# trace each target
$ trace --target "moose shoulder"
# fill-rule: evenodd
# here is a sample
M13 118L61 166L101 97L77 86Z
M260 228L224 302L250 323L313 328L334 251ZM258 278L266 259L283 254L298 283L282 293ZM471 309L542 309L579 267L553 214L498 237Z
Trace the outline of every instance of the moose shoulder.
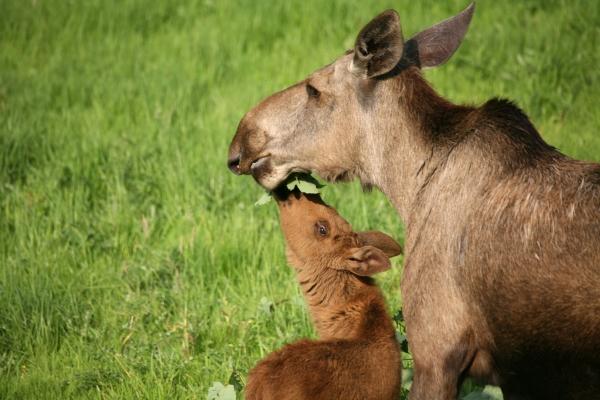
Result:
M294 171L312 171L331 181L357 178L366 186L376 186L388 196L406 224L405 263L402 287L409 342L416 366L410 397L414 399L453 399L465 375L500 385L506 398L567 399L600 397L600 165L573 160L546 144L524 113L507 100L491 100L479 107L456 106L437 95L421 75L420 67L433 67L446 61L458 49L474 11L474 6L404 41L397 13L389 10L379 15L360 31L354 49L301 82L264 100L245 115L230 146L229 167L238 174L251 174L263 186L271 190Z

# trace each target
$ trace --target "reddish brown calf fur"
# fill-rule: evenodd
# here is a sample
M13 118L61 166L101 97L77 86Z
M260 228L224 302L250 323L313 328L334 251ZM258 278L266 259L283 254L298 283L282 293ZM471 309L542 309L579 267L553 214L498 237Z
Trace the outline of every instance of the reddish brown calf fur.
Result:
M383 296L369 275L388 269L390 265L389 258L402 252L400 246L388 236L379 232L354 233L350 225L333 209L324 204L318 195L305 195L295 191L278 199L282 230L286 239L288 261L295 269L320 340L302 340L286 346L263 359L250 373L245 395L247 400L335 399L380 400L398 398L401 382L401 358L393 324L387 312Z

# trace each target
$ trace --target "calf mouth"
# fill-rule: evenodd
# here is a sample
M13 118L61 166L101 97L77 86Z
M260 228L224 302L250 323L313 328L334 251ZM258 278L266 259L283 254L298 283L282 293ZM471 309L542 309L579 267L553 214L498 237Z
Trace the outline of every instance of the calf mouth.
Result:
M271 193L274 199L279 203L287 201L292 193L287 187L286 183L282 182L281 184L271 191ZM294 195L298 196L300 194L298 193Z

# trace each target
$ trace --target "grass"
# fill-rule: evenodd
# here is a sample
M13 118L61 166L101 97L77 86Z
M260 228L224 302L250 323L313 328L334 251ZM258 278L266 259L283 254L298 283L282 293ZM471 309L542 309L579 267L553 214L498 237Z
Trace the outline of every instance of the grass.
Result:
M300 79L349 49L360 27L383 8L399 9L407 36L464 8L465 1L372 0L368 2L297 0L276 2L241 0L160 2L91 0L86 2L0 0L0 259L0 399L65 398L205 398L212 381L226 382L234 370L242 376L262 357L283 344L313 333L290 269L286 265L274 206L252 207L262 191L248 178L233 177L225 167L227 147L241 116L261 98ZM446 66L426 73L436 89L455 102L480 103L493 96L510 97L525 109L549 143L576 158L600 161L599 71L600 3L582 0L480 1L469 33L461 49ZM381 229L403 239L403 228L395 212L381 193L363 194L356 183L326 187L324 197L359 229ZM392 311L400 308L400 259L392 270L379 277ZM274 302L273 312L264 312L267 301Z

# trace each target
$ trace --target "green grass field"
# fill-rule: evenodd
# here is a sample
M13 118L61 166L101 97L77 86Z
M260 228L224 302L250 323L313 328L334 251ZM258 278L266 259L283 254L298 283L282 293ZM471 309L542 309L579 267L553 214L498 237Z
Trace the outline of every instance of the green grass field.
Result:
M373 0L367 2L302 0L284 1L231 0L165 1L88 1L0 0L0 399L129 398L205 398L213 381L227 382L235 370L243 377L260 358L291 340L314 335L292 273L286 263L274 205L253 207L262 190L249 178L234 177L225 166L228 144L242 115L261 98L300 79L350 48L360 27L385 7L399 10L406 37L466 7L466 0L439 1ZM600 40L600 2L583 0L479 1L471 28L460 50L446 66L425 73L440 93L454 101L478 104L493 96L509 97L526 110L547 141L573 157L600 161ZM380 193L363 194L356 183L326 187L323 196L359 229L380 229L403 239L403 228L394 210ZM401 258L379 278L392 313L400 307Z

